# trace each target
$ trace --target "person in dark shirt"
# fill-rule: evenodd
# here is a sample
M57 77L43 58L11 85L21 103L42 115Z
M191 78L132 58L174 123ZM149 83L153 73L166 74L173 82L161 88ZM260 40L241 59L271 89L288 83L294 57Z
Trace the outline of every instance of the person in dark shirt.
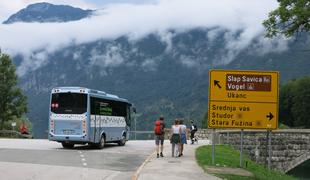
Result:
M195 122L191 121L190 132L191 136L190 134L191 142L191 144L195 144L193 143L198 140L195 138L195 134L197 131L197 126L193 123Z

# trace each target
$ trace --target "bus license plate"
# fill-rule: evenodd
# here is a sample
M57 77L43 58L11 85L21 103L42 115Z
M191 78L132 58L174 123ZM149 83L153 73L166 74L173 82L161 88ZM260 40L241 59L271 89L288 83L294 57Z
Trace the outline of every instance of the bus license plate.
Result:
M63 134L68 135L74 134L74 130L63 130Z

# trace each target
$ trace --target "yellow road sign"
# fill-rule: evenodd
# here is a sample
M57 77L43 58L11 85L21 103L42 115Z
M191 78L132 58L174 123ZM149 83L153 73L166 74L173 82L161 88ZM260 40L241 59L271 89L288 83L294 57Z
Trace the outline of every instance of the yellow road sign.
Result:
M209 109L208 128L228 128L251 129L277 129L278 123L278 83L279 85L278 76L279 72L269 71L248 71L226 70L210 70L209 77Z

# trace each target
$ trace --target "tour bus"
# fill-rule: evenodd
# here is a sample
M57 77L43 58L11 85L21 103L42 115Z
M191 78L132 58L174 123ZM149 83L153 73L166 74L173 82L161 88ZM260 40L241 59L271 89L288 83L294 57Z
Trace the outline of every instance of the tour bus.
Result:
M118 143L118 145L123 146L129 138L130 123L132 116L135 111L131 103L127 100L111 94L106 93L102 91L79 87L61 87L52 89L50 97L49 126L49 135L48 133L49 140L60 142L64 148L73 148L75 144L88 144L102 149L106 143Z

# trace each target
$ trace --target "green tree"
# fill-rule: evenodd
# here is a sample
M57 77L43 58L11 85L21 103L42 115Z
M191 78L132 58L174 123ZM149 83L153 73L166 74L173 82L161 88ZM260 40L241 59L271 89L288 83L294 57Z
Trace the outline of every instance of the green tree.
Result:
M22 91L17 85L17 81L18 79L16 73L16 69L8 55L3 53L0 50L0 128L3 129L4 127L5 122L7 122L14 119L15 118L20 118L23 114L27 112L27 107L26 96L23 95Z
M310 107L310 77L306 77L291 81L280 88L280 122L290 126L295 127L310 128L310 115L309 111Z
M294 118L294 126L308 128L310 128L310 115L309 111L310 107L310 77L305 77L307 78L302 78L298 79L293 83L292 90L293 97L292 108L292 114Z
M269 13L269 15L268 19L263 22L264 27L265 25L266 31L266 37L267 37L271 38L279 34L283 34L287 37L290 37L297 33L302 32L309 32L310 30L310 0L278 0L279 4L279 7L273 11Z
M284 124L291 127L294 127L294 117L292 113L293 97L292 91L292 87L291 82L280 87L279 102L280 100L279 107L279 119L280 123Z

